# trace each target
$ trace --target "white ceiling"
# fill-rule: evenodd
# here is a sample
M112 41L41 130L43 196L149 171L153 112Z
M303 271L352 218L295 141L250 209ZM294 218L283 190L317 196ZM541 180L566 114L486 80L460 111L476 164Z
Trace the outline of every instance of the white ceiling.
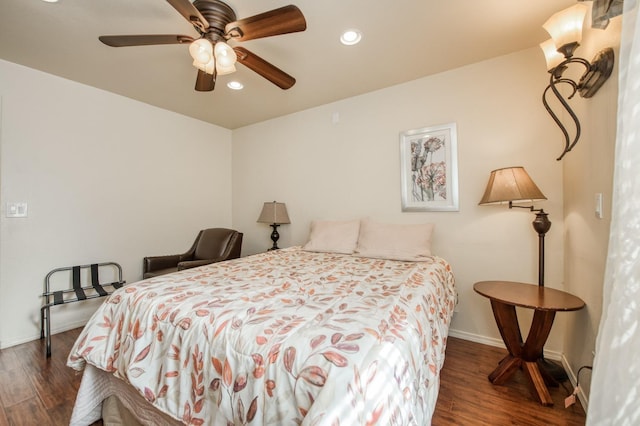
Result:
M57 3L46 3L40 0L0 0L0 58L121 95L231 129L372 91L537 45L549 37L540 25L552 14L573 4L575 0L280 0L227 0L240 19L293 3L300 8L307 20L307 31L233 44L240 44L295 77L298 83L285 92L240 64L236 74L218 77L215 91L200 93L193 90L197 73L185 45L172 45L112 48L99 43L98 35L137 34L182 34L198 36L192 26L165 0L61 0ZM347 47L339 43L339 35L346 28L358 28L363 34L363 41L356 46ZM244 91L232 91L225 86L232 77L245 83ZM541 52L541 73L545 66Z

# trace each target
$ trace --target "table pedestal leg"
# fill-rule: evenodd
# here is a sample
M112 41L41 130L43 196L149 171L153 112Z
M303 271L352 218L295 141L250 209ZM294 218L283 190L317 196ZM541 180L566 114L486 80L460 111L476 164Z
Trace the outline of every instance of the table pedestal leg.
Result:
M546 386L545 381L538 366L537 362L533 362L523 361L522 366L523 366L523 370L528 378L532 387L531 390L532 396L538 400L542 405L547 406L553 405L553 401Z
M491 304L494 316L502 338L510 354L502 360L498 366L489 376L489 380L494 384L502 384L511 377L519 367L523 369L531 385L532 396L545 406L554 405L546 385L555 383L552 377L539 367L538 362L542 357L543 348L551 329L555 315L555 311L535 310L532 324L526 340L523 344L516 313L515 306L502 303L492 299Z
M521 359L508 355L507 358L503 359L498 366L488 377L493 384L500 385L504 384L514 373L521 365Z

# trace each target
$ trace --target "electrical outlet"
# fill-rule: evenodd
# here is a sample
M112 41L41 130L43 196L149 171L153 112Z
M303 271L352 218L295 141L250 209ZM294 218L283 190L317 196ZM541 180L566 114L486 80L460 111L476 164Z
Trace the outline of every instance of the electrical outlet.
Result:
M25 202L11 202L6 204L5 215L8 218L22 218L28 216L28 204Z

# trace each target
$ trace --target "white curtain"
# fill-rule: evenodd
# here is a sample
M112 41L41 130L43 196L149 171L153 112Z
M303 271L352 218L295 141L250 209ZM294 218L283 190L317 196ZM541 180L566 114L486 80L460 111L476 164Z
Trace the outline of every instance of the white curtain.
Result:
M603 313L598 334L587 419L587 425L640 425L640 77L640 30L637 18L638 0L625 0L619 66L619 88L618 117L611 231L604 287Z

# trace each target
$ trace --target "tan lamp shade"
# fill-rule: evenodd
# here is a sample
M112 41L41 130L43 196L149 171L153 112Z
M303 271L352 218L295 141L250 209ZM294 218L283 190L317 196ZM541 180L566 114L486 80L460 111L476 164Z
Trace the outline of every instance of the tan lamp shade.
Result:
M482 205L496 203L537 200L545 200L547 199L530 177L523 167L511 167L494 170L491 172L485 192L479 204Z
M586 5L578 3L551 16L542 26L551 36L557 49L567 44L576 42L581 43L583 24L588 7Z
M275 201L271 202L265 202L262 209L261 213L257 221L258 223L279 224L291 224L290 219L288 215L285 203L281 203Z
M562 62L566 59L561 53L557 51L555 44L551 38L539 45L542 50L544 54L547 65L547 70L552 70Z

